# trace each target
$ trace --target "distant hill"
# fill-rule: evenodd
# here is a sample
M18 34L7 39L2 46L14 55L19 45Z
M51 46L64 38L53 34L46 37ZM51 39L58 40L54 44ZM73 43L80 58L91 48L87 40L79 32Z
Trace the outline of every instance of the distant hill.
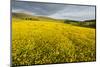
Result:
M31 17L33 16L23 13L12 13L12 17L19 18L30 17Z
M96 28L96 20L94 19L92 20L86 20L81 23L79 23L83 26L87 27Z
M29 14L23 13L12 13L12 17L18 19L26 20L39 21L50 21L63 22L69 24L75 25L79 26L86 27L96 28L96 20L94 19L81 21L78 21L66 19L63 20L59 19L54 19L49 17L39 16L34 16Z
M75 25L85 27L96 28L96 20L94 19L89 20L79 21L69 20L65 20L64 23Z
M57 19L49 18L51 17L38 16L33 16L28 14L22 13L12 13L12 17L14 18L27 20L42 21L59 21Z
M83 22L96 22L96 19L91 19L93 20L86 20Z

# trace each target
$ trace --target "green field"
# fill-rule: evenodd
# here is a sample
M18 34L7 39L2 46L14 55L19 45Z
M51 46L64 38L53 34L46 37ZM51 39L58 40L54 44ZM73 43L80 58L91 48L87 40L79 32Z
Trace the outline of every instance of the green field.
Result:
M13 65L26 65L43 64L60 63L67 62L65 63L74 62L84 62L95 61L96 59L96 48L95 39L96 35L95 28L83 27L71 24L63 23L62 21L54 20L54 19L50 21L49 19L47 20L34 20L19 19L15 17L13 17L12 20L12 61Z

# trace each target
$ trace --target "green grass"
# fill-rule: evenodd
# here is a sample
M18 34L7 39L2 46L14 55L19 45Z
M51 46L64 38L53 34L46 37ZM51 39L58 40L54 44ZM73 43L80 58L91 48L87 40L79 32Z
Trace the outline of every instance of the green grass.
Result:
M66 63L73 62L84 62L95 61L96 59L95 35L95 29L90 28L80 27L69 24L62 23L54 21L38 21L22 20L13 18L12 29L12 61L13 65L26 65L43 64L59 63L68 62Z
M92 20L80 21L81 22L77 21L69 20L65 20L64 23L70 24L82 27L95 28L96 28L96 20Z

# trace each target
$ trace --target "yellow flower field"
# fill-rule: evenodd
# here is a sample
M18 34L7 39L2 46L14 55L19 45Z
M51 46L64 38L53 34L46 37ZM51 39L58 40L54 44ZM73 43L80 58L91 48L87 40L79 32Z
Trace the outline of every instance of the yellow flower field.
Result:
M26 65L43 64L60 63L62 63L67 62L65 63L74 62L84 62L95 61L96 59L96 52L95 35L95 29L91 28L88 28L76 26L70 24L66 24L61 22L51 21L40 21L22 20L13 18L12 21L12 61L13 65Z

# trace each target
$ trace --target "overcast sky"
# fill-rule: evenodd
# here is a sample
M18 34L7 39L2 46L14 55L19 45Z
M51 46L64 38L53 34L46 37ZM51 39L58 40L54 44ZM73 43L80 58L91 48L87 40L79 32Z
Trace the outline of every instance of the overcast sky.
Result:
M83 5L79 6L81 5L76 5L62 4L56 4L50 3L52 4L48 3L34 2L26 2L22 1L24 2L20 1L22 2L18 1L14 2L13 0L12 5L12 12L26 13L31 14L37 16L45 16L54 18L59 19L64 19L77 20L81 21L86 20L95 19L95 6L81 6Z

